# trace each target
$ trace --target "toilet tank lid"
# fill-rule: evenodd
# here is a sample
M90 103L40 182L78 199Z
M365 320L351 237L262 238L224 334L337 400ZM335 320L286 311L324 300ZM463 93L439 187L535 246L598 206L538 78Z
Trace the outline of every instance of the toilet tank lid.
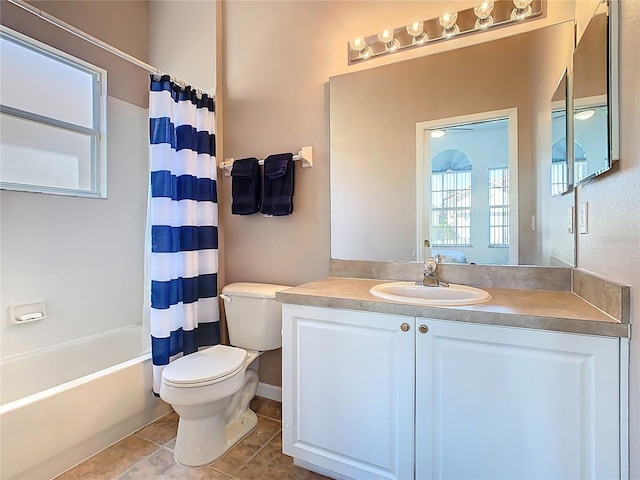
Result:
M240 282L236 283L233 283L226 286L222 289L222 293L226 295L243 297L266 298L275 298L276 292L291 288L291 286L280 285L259 283Z

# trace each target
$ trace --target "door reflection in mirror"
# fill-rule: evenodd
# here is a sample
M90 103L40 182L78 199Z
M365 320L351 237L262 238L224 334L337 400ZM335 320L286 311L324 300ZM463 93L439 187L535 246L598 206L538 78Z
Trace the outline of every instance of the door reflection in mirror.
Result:
M425 204L417 206L424 220L424 240L429 240L431 250L424 253L424 257L439 254L444 262L452 263L508 264L510 255L512 223L518 219L512 219L511 193L510 188L511 180L517 184L510 167L514 162L511 146L509 118L503 116L492 118L492 112L487 112L477 121L465 121L461 118L456 124L446 120L422 124L424 135L424 172Z

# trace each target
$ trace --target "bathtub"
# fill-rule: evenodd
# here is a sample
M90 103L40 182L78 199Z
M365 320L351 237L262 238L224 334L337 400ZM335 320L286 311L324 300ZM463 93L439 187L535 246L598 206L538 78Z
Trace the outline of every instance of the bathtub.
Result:
M53 477L149 423L169 411L170 407L152 394L151 361L149 353L140 355L142 343L142 327L134 326L4 360L0 365L1 391L2 404L0 408L0 479L5 480L46 480Z

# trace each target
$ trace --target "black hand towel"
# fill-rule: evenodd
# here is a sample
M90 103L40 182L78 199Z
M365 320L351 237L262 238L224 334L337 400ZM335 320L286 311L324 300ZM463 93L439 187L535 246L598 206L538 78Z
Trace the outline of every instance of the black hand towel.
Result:
M243 215L249 215L260 211L260 178L258 160L254 157L236 160L233 163L231 174L232 178L232 214Z
M267 215L282 216L291 214L293 209L294 177L294 162L292 153L282 153L268 156L264 162L264 181L263 190L264 194L262 204L261 212Z

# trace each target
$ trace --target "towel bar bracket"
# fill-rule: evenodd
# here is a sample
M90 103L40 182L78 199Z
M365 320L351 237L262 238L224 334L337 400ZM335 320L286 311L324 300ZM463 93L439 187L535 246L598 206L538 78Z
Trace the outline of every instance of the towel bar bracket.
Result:
M313 167L313 149L310 145L305 147L302 147L298 154L293 156L293 161L300 161L302 167L304 168ZM234 159L235 158L226 158L224 162L219 163L219 168L224 170L224 176L230 176ZM263 165L265 160L259 160L259 165Z

